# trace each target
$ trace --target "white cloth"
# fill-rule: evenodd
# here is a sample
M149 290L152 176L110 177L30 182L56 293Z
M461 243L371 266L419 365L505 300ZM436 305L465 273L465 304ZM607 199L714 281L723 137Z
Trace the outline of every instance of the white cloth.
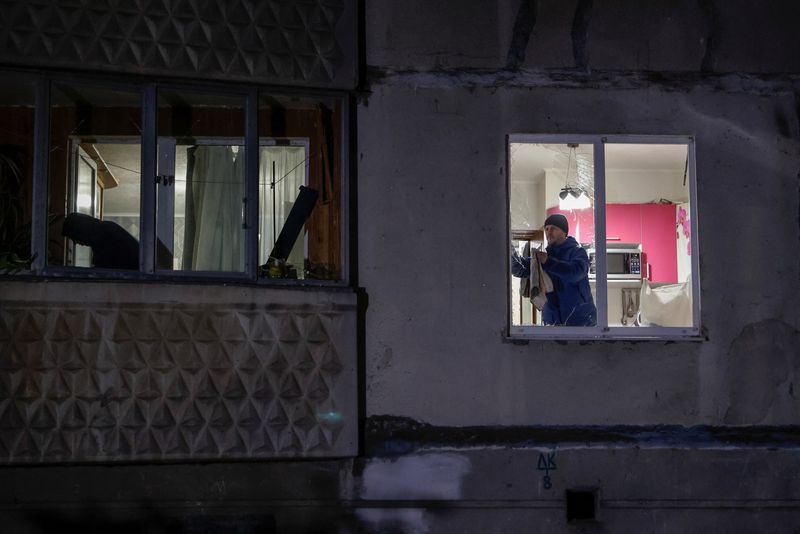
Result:
M299 187L305 184L306 170L308 166L305 146L261 146L260 151L259 178L259 201L260 205L259 216L259 264L265 264L275 243L273 236L278 236L299 193ZM302 237L297 240L286 262L297 267L302 272L304 256ZM271 185L273 179L277 182L273 192ZM273 215L273 193L275 197L275 212ZM273 161L275 174L273 178Z
M543 269L535 254L531 255L531 286L533 289L533 281L536 280L536 286L538 290L536 296L531 290L531 301L538 311L542 310L547 301L546 294L553 291L553 284L551 278Z
M692 325L692 310L691 287L690 281L677 284L671 284L653 287L644 278L640 294L639 321L642 326L688 327Z
M194 163L187 181L187 209L183 269L203 271L225 271L240 272L244 270L244 232L242 228L242 204L244 193L244 179L243 150L235 150L230 146L198 146L194 151Z

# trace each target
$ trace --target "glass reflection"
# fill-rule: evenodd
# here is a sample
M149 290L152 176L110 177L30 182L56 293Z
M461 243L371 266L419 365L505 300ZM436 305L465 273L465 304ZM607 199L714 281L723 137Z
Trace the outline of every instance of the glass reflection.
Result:
M645 326L692 327L691 266L691 245L688 162L688 146L684 144L636 144L610 143L605 145L606 175L606 206L608 289L608 312L609 326L637 327Z
M512 325L555 326L595 326L596 310L594 302L595 283L589 272L589 252L595 243L593 145L563 144L510 143L510 173L511 271L511 311Z

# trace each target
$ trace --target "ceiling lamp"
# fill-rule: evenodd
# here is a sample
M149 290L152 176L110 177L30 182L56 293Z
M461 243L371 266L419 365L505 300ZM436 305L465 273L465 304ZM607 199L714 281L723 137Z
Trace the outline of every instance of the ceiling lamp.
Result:
M559 194L559 209L564 210L568 210L585 209L591 207L591 202L585 190L577 185L578 178L577 173L577 159L576 148L580 145L571 143L567 145L570 148L567 168L565 174L565 184ZM575 177L576 185L570 185L569 174L574 153L575 155L576 166Z
M561 189L559 196L559 209L564 210L568 210L585 209L591 207L591 202L585 191L579 188L567 187Z

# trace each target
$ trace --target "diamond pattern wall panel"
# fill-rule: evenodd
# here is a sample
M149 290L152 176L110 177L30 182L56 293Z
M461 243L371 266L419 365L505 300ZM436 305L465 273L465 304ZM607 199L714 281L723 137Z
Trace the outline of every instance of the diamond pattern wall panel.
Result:
M353 309L335 305L276 306L166 305L99 305L0 301L0 463L176 459L262 458L292 456L343 456L355 453L355 373Z
M0 61L28 65L101 69L111 71L253 81L264 83L351 89L356 85L356 21L355 0L0 0Z

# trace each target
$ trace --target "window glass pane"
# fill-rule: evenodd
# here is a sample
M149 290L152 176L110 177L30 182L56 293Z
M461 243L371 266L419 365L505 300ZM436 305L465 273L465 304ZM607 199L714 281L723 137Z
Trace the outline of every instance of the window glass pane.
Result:
M271 253L275 247L278 235L282 231L302 186L308 186L308 143L298 146L260 146L259 195L259 203L262 208L259 214L259 265L267 264ZM273 275L278 270L283 275L302 279L305 275L304 268L308 247L305 223L298 225L298 235L293 244L287 244L285 248L285 265L273 265Z
M139 262L140 162L141 124L141 93L108 88L53 83L51 94L50 127L48 265L92 267L138 270Z
M688 145L682 144L624 144L610 143L605 145L606 177L606 219L608 282L608 312L609 326L663 326L692 327L691 264L691 237L689 215Z
M82 149L78 148L78 153L76 156L76 184L75 207L74 211L89 216L94 216L95 212L99 213L98 205L94 200L100 196L96 194L96 165ZM92 264L92 252L90 247L85 245L77 244L75 251L74 266L90 267Z
M156 261L158 268L188 271L212 271L243 272L245 268L245 241L244 214L245 186L245 101L244 97L213 95L188 92L160 91L158 98L158 160Z
M341 125L342 108L340 100L276 96L262 92L259 103L259 134L261 147L259 159L259 276L274 278L296 278L337 280L341 278Z
M596 322L594 295L595 282L589 271L589 255L595 242L593 145L587 144L555 144L511 143L509 148L510 172L509 201L512 255L511 302L512 325L594 326Z
M31 243L32 171L33 161L34 93L34 86L31 81L20 75L2 73L0 77L0 272L11 272L29 267Z

